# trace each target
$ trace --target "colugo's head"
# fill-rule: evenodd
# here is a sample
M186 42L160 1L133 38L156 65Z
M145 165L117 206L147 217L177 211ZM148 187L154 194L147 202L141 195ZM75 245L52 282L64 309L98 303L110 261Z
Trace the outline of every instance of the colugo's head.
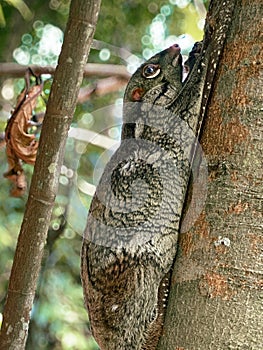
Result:
M180 90L182 86L182 72L183 72L181 51L179 45L175 44L152 57L139 67L130 80L126 88L124 99L125 102L136 102L148 100L149 95L152 89L160 88L160 92L167 93L165 92L171 89L175 96Z

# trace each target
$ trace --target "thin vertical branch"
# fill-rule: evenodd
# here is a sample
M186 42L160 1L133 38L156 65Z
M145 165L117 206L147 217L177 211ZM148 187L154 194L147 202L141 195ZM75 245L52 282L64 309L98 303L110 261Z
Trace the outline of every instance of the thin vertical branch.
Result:
M24 349L26 342L30 317L30 312L32 308L47 232L58 187L58 180L63 159L68 130L73 116L85 65L94 33L100 6L100 0L72 0L64 41L57 68L56 70L41 134L39 149L24 217L18 241L10 278L6 302L3 315L3 320L0 338L0 346L1 350L14 349Z

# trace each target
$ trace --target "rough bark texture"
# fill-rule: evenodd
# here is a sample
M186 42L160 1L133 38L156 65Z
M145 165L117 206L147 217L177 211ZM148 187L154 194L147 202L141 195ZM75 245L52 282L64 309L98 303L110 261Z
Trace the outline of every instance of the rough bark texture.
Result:
M263 6L261 1L250 2L238 0L235 7L230 28L227 34L227 40L221 61L202 133L201 143L207 158L209 174L207 199L202 213L192 229L180 235L179 242L179 249L175 263L165 326L159 348L163 350L258 350L263 348L263 327L262 310L263 267L262 256L263 249L262 224L262 171L263 167L262 156L263 145L262 134L262 63L263 59L262 46L262 26Z
M0 341L1 350L14 349L24 349L27 336L30 313L32 307L36 285L49 223L58 185L58 181L64 153L64 147L71 120L73 115L84 68L93 36L100 6L100 1L72 0L69 18L62 49L51 92L43 125L39 149L25 214L19 237L13 265L9 284L7 298L4 310Z

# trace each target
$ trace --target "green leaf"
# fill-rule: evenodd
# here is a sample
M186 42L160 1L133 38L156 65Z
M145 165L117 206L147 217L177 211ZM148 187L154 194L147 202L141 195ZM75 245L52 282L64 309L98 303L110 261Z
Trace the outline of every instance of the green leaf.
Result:
M33 18L33 14L32 12L23 0L5 0L6 2L17 9L20 13L24 19L29 21L30 20Z
M6 23L4 15L3 9L0 3L0 27L5 27L6 25Z

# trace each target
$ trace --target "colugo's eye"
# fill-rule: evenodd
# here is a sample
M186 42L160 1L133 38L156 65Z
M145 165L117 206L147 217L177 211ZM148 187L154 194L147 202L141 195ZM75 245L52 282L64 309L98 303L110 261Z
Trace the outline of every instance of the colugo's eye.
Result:
M161 71L160 66L156 64L147 64L147 65L143 67L143 69L142 73L145 78L150 79L155 77L158 76Z

